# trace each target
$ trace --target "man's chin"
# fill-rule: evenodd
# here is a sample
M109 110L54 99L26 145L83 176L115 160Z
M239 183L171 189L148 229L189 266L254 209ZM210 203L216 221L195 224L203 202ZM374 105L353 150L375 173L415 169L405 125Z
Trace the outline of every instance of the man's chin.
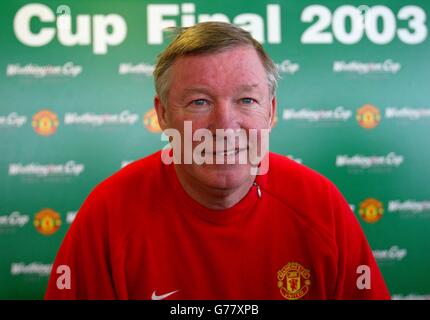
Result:
M251 174L250 175L251 169L250 165L236 164L217 164L213 165L205 165L195 169L195 177L200 181L206 185L213 188L222 189L226 189L237 188L249 181Z

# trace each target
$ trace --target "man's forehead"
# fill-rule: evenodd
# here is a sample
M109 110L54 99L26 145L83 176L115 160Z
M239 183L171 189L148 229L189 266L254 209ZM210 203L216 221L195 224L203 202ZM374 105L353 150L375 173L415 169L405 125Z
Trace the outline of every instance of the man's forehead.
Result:
M234 94L240 92L249 92L267 89L267 76L258 54L254 48L247 46L240 46L216 53L194 55L179 57L173 64L170 75L171 79L170 90L182 95L197 93L220 94Z

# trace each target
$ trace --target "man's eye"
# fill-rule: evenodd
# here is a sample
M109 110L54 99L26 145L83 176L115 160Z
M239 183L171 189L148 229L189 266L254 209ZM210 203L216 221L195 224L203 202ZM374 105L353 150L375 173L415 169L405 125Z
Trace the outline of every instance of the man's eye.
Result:
M208 101L205 99L195 99L197 100L193 100L191 103L191 105L202 106L204 106L208 104Z
M256 102L256 100L252 98L243 98L239 100L241 101L240 102L243 104L247 105L252 104Z

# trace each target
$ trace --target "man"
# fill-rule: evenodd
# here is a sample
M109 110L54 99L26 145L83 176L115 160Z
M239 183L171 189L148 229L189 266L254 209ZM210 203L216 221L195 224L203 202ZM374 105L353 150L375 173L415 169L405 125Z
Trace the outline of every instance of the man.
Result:
M64 240L54 264L46 295L48 299L351 299L387 299L389 295L365 237L347 203L333 184L317 173L283 156L272 153L264 155L269 161L266 170L262 170L262 162L238 162L239 156L249 154L253 146L250 138L252 130L257 131L256 145L263 146L263 133L273 126L276 107L275 93L277 76L276 68L260 44L242 29L226 23L207 22L182 30L159 58L154 73L156 92L155 105L160 126L164 130L176 130L180 138L170 136L174 150L158 152L126 167L96 187L84 203ZM192 134L205 129L207 146L199 155L210 161L186 161L187 144L195 152L204 139L187 141L186 124L192 125ZM246 132L247 144L238 144L238 136L228 145L217 143L227 138L217 132L227 130Z

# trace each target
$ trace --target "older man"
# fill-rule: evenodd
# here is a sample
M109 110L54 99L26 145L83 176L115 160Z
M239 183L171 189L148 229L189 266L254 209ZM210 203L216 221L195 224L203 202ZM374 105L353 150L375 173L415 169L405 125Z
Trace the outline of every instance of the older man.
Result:
M276 107L275 93L277 77L276 68L260 44L242 29L226 23L208 22L180 30L176 38L159 57L154 74L156 89L155 106L161 128L179 133L171 142L175 146L167 154L179 153L171 164L165 162L161 151L128 166L98 185L84 203L66 237L57 256L45 298L89 299L383 299L390 297L365 237L347 203L333 184L319 174L280 155L269 153L263 158L268 160L267 172L261 172L261 163L237 161L241 155L249 155L252 147L250 140L252 130L257 131L257 146L262 147L263 132L272 129ZM217 143L227 138L218 131L245 132L246 143L238 144L236 135L231 143ZM196 161L194 152L191 161L186 162L186 152L195 151L203 141L212 143L198 153L205 161ZM205 138L187 141L186 123L193 134L204 129Z

